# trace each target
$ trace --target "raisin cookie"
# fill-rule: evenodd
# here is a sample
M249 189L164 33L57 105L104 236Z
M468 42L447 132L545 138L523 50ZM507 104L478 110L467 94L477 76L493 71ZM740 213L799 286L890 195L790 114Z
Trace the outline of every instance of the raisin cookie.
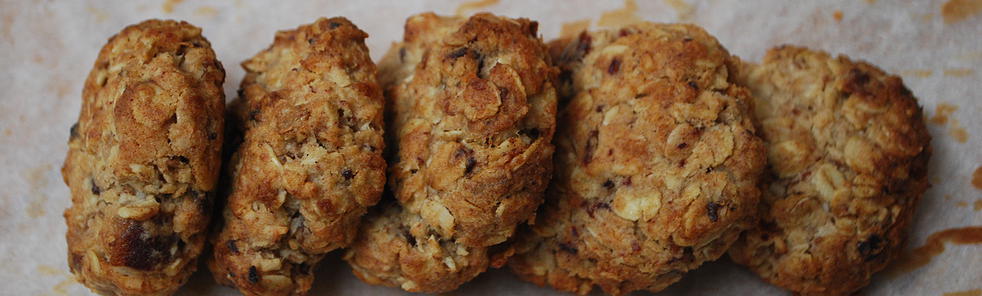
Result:
M67 225L68 263L77 280L97 293L108 295L168 295L178 289L196 269L198 256L203 249L215 185L220 169L224 119L223 68L200 29L185 22L149 20L126 28L111 38L101 51L84 85L81 112L78 122L71 129L68 153L61 173L71 192L73 205L64 213Z
M928 186L926 168L930 152L930 140L917 101L898 77L889 75L871 65L802 48L780 47L770 51L761 65L742 65L737 80L752 91L762 136L767 144L769 167L763 188L759 225L742 236L729 253L733 260L745 265L769 282L803 295L849 294L868 284L872 274L884 268L897 254L903 244L915 205Z
M680 279L684 273L721 256L746 228L752 226L759 198L758 181L765 165L765 148L752 123L749 91L731 81L734 58L710 35L697 26L642 23L611 31L585 32L574 38L552 42L551 51L561 70L563 100L556 139L555 175L546 195L546 201L530 229L519 236L510 266L521 279L575 293L588 294L596 284L607 294L619 295L638 290L659 291Z
M384 99L376 78L376 70L364 41L366 34L344 18L322 18L311 24L301 26L294 30L277 32L273 45L242 64L247 73L241 85L240 97L232 106L236 124L245 137L228 164L231 188L223 213L223 223L213 236L214 253L208 263L214 277L221 283L232 285L247 295L285 295L306 294L314 279L313 270L325 253L348 245L354 238L361 218L379 199L385 183L383 124Z
M512 236L517 225L529 219L539 204L551 174L552 141L556 110L555 69L551 64L546 47L537 35L537 23L526 19L512 19L480 13L469 18L442 17L427 13L408 18L403 43L395 45L381 63L381 80L389 99L391 163L389 185L395 200L369 218L361 229L359 238L345 256L357 276L368 283L401 287L407 291L435 293L450 291L484 271L490 265L502 265L504 253L493 260L490 247L504 243Z

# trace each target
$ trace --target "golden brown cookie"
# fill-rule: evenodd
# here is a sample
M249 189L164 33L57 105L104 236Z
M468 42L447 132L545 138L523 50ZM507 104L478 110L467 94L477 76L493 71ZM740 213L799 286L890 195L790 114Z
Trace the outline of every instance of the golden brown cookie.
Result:
M392 152L389 185L396 200L368 219L361 229L359 239L345 256L358 277L369 283L401 287L408 291L434 293L450 291L484 271L490 265L503 263L503 253L494 263L489 247L503 243L511 237L517 225L526 221L542 201L542 195L551 174L552 138L555 126L556 91L554 86L555 70L550 64L546 48L537 35L537 23L524 19L511 19L484 13L467 18L442 17L427 13L408 18L405 28L404 42L395 46L381 63L381 79L389 100L390 141Z
M202 251L216 182L219 172L224 119L223 68L200 29L185 22L149 20L126 28L111 38L101 51L84 85L82 107L78 122L72 127L68 153L61 173L71 192L73 205L64 214L67 223L68 263L77 280L101 295L169 295L179 288L196 269L198 256Z
M515 246L517 253L509 264L521 279L575 293L588 294L596 284L609 294L624 294L638 290L659 291L680 279L684 273L721 256L743 230L752 225L759 197L757 182L765 164L764 147L752 124L749 91L731 81L733 59L716 39L697 26L641 23L617 30L587 33L551 44L552 51L563 73L563 101L556 139L555 176L546 195L546 201L529 231L523 232Z
M926 167L931 152L928 134L917 101L899 78L863 62L854 62L843 56L832 58L828 54L795 47L780 47L769 51L762 64L742 66L736 79L753 92L761 133L768 147L769 169L764 183L759 224L754 230L746 232L730 252L734 261L746 265L769 282L803 295L847 295L868 284L872 274L882 269L898 254L906 236L906 230L917 202L927 188Z
M363 40L368 36L345 18L318 19L294 30L277 32L273 45L242 64L246 74L241 86L240 97L232 106L238 127L244 134L244 139L229 164L232 187L223 213L224 223L212 239L214 254L208 265L217 281L232 285L245 295L293 295L307 293L314 279L313 270L325 253L346 246L353 240L361 218L378 200L385 183L385 162L383 158L383 96L376 79L376 69Z

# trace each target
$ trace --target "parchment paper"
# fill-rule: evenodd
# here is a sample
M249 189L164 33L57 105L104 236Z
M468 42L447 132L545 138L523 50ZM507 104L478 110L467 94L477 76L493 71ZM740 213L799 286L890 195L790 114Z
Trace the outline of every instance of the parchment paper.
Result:
M367 42L376 60L393 41L401 39L404 20L408 15L432 10L442 14L456 14L459 1L201 1L175 2L149 1L1 1L0 9L0 183L0 295L86 295L91 292L71 279L66 262L65 227L61 212L70 205L69 193L58 172L65 155L69 128L79 114L81 86L105 40L126 26L148 18L183 19L203 28L228 73L224 91L231 100L244 73L238 64L270 44L276 30L293 28L321 16L346 16L371 35ZM603 25L637 19L664 22L690 22L702 25L734 54L758 62L767 48L786 43L803 45L872 62L890 72L902 75L929 117L936 115L939 104L952 111L944 124L929 123L935 152L929 170L933 185L920 204L909 245L920 246L930 234L947 228L982 225L982 191L971 186L972 173L982 164L980 82L982 67L982 4L977 0L954 0L943 14L944 1L843 0L839 1L639 1L635 4L615 1L534 1L506 0L479 9L504 15L539 20L541 33L547 41L558 36L564 23L594 24L605 12L616 11L604 19ZM878 276L863 293L871 295L940 295L947 292L968 291L966 295L982 295L982 245L947 245L947 250L920 269L895 277ZM684 280L665 291L663 295L786 295L725 258L689 273ZM322 263L312 295L403 295L400 290L366 285L351 275L350 270L336 251ZM549 295L557 292L517 280L505 270L490 271L452 294L495 295ZM179 294L186 295L234 295L234 290L217 286L206 272L199 271Z

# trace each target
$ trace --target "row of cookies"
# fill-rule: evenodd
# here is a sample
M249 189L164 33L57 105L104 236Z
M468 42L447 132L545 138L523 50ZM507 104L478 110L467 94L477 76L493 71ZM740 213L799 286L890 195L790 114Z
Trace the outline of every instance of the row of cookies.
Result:
M761 65L742 62L697 26L644 23L543 43L534 21L478 14L469 18L441 17L428 12L406 20L404 41L393 46L376 68L363 41L368 36L344 18L325 19L277 34L273 45L242 64L247 72L237 98L224 111L224 70L198 28L183 22L150 20L124 29L104 46L84 87L82 114L73 129L63 173L72 193L73 207L66 211L70 269L83 284L104 295L172 294L194 270L207 238L213 248L206 261L216 280L249 295L305 295L314 281L313 270L326 252L342 248L356 275L368 283L400 287L406 291L436 293L453 290L489 268L509 265L519 278L585 295L595 284L611 295L638 290L660 291L687 272L726 253L772 283L803 294L844 294L857 290L897 254L915 203L926 187L925 172L930 142L916 101L900 80L870 65L790 46L772 50Z

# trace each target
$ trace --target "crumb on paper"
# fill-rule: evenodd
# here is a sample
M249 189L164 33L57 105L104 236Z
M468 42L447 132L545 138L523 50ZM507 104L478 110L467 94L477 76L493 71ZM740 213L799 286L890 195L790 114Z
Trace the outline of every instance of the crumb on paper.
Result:
M165 0L162 6L163 11L166 13L172 13L174 9L174 7L184 1L182 0Z
M500 0L479 0L475 1L471 1L460 4L457 8L455 12L457 16L466 16L467 12L477 10L491 6L497 4Z
M929 77L933 75L933 71L928 69L911 69L913 70L908 70L900 71L901 76L915 76L921 78L925 78Z
M976 200L973 204L973 210L976 211L982 210L982 199L978 200Z
M971 69L967 68L955 68L951 69L947 69L943 72L945 76L960 77L964 77L972 75L975 72Z
M837 10L834 11L833 16L836 22L841 22L841 21L843 18L843 13L842 11L837 9Z
M597 23L598 26L605 27L619 27L639 22L642 20L636 15L637 7L635 0L625 0L623 8L608 11L603 13Z
M958 109L958 107L954 105L945 103L939 103L935 109L934 115L929 120L930 122L935 124L944 125L948 123L949 117L952 113Z
M560 31L559 38L571 37L579 33L588 29L590 25L591 21L588 19L584 19L586 20L581 20L563 23Z
M946 24L951 24L959 22L978 14L982 9L982 0L949 0L941 6L941 14Z
M664 0L669 5L676 11L678 19L684 21L689 19L692 17L694 10L692 6L683 0Z
M947 292L942 295L945 296L982 296L982 289L975 289L971 290L952 292Z
M195 11L195 14L200 16L213 17L217 15L218 13L218 9L214 7L210 6L200 6L202 7L198 7Z

